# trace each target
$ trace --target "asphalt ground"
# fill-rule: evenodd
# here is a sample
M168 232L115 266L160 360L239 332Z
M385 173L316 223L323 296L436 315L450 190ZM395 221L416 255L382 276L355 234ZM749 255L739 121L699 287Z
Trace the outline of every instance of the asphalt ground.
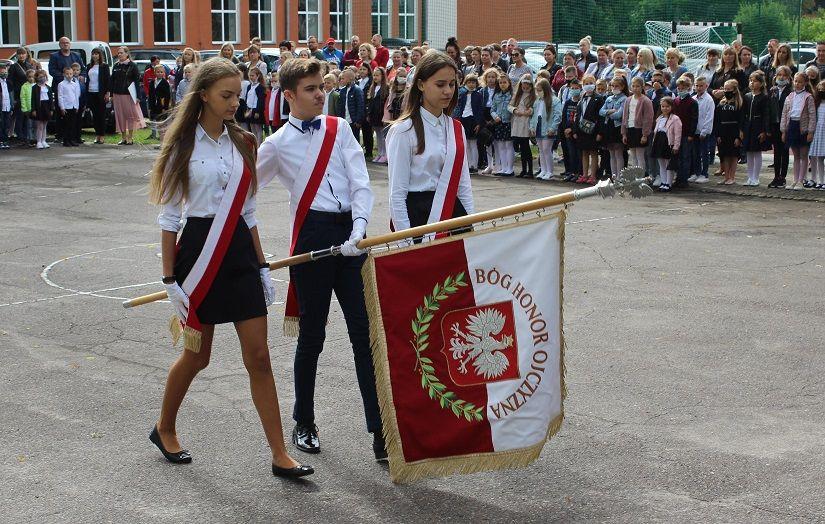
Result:
M236 336L229 325L218 328L211 365L196 379L181 409L177 432L194 456L192 465L168 465L146 437L157 417L166 374L176 355L166 329L171 308L162 302L125 311L120 300L160 289L157 209L147 203L145 175L156 153L153 149L84 146L66 151L58 146L46 151L10 150L0 155L0 522L548 522L595 521L644 522L825 522L825 394L824 319L825 209L820 202L688 191L653 196L643 201L587 199L572 206L568 217L564 288L568 395L565 424L535 464L525 469L423 481L404 486L391 484L385 467L374 463L361 409L351 354L340 308L334 303L318 380L317 405L323 452L311 458L294 451L318 470L307 482L296 484L271 477L269 451L252 403ZM483 210L572 189L561 184L476 177L473 181L477 209ZM265 251L276 258L287 253L288 223L287 194L275 185L258 194L258 216ZM293 340L280 335L281 304L271 307L269 342L287 433L291 430ZM386 168L372 166L376 205L368 233L385 232L388 221Z

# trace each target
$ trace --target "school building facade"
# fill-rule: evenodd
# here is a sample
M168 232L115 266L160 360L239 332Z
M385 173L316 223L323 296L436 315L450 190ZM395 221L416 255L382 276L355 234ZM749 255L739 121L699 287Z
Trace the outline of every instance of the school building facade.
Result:
M456 36L460 44L485 44L512 37L525 40L548 40L552 31L552 11L550 0L541 1L541 9L536 9L536 0L0 0L0 58L6 58L17 46L52 41L64 36L77 40L99 40L118 45L147 48L191 47L198 50L215 49L227 41L243 47L255 36L261 37L265 47L272 47L282 40L305 42L308 36L316 36L322 41L330 37L346 42L354 33L366 42L372 34L378 33L386 37L430 42L433 47L442 48L448 37ZM512 13L527 13L526 18Z

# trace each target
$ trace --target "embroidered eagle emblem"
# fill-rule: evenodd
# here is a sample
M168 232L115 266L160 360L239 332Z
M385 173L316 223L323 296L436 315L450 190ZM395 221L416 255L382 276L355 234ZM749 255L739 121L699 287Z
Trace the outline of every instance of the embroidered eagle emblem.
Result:
M508 357L504 354L504 350L513 346L513 337L509 335L503 335L496 338L502 331L505 325L505 317L499 310L492 308L480 309L476 314L469 314L465 320L464 332L458 323L454 323L451 327L453 336L450 341L450 348L453 359L459 362L458 371L463 374L468 374L467 364L472 364L476 375L489 379L501 376L507 369L510 364Z

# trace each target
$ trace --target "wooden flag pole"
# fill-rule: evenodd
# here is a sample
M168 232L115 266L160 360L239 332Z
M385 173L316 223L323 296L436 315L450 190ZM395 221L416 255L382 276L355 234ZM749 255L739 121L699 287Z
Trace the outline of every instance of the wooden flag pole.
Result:
M627 168L615 183L608 180L601 181L597 185L560 194L508 206L411 228L361 240L356 246L360 249L367 249L375 246L397 242L430 234L463 228L476 223L492 220L562 205L593 196L612 197L618 193L623 196L625 192L636 198L644 196L652 191L646 184L647 178L627 178L627 175L635 175L635 172L625 173L633 168ZM270 270L293 266L326 257L340 254L340 246L335 246L328 249L284 258L270 263ZM162 291L132 299L123 302L123 308L129 308L168 298L166 292Z

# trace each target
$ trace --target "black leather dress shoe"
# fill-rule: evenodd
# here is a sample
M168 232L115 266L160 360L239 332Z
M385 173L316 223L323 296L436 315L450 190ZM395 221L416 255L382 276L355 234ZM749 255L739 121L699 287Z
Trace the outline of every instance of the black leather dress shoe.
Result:
M191 463L192 459L189 450L182 450L175 453L171 453L166 450L162 443L156 426L155 426L149 436L149 440L155 444L169 462L177 464Z
M292 468L282 468L272 463L272 472L274 476L286 478L298 478L313 474L314 470L312 466L303 464Z
M293 430L292 437L292 441L299 450L308 453L320 453L320 444L317 426L313 425L297 424Z
M377 432L373 434L373 449L376 461L379 462L384 462L388 461L388 455L386 449L386 443L384 437L379 433Z

